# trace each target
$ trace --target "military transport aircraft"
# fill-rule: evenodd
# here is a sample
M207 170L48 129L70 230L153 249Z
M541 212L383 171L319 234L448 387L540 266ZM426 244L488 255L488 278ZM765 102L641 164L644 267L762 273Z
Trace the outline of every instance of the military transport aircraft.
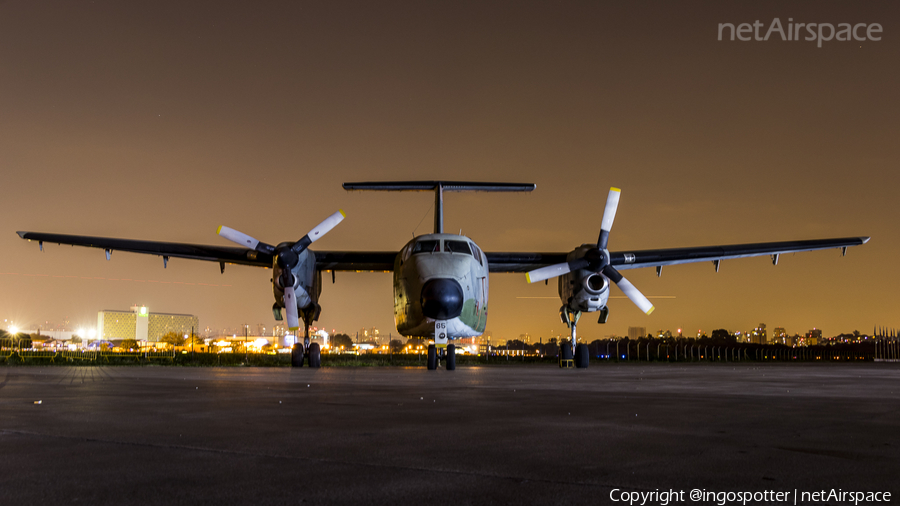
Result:
M397 329L401 335L434 339L428 350L427 369L436 369L442 357L448 370L455 369L455 339L483 334L488 317L488 273L526 273L526 281L534 283L557 276L561 319L571 330L571 338L561 345L560 364L585 368L589 362L587 346L577 342L576 325L583 312L599 312L599 323L607 322L610 280L648 316L654 308L650 301L618 271L655 266L659 276L663 266L711 260L718 271L721 260L766 255L777 265L780 254L835 248L840 248L844 255L848 247L866 243L870 237L860 237L685 248L610 252L607 247L621 192L613 187L608 194L597 243L584 244L567 253L483 252L472 239L461 235L443 233L443 193L464 191L519 192L534 190L535 184L437 181L343 183L347 191L434 191L434 233L415 237L398 251L313 251L307 248L344 219L343 210L330 216L301 239L272 246L236 230L221 225L218 234L242 247L230 247L28 232L17 232L22 239L38 242L42 251L44 242L102 248L108 261L113 250L161 255L164 268L171 257L218 262L223 273L226 263L273 268L274 316L279 322L286 316L289 329L298 331L300 317L304 325L304 342L293 345L291 365L302 366L306 357L310 367L320 367L320 345L309 342L309 325L319 318L323 271L361 271L393 271L394 313Z

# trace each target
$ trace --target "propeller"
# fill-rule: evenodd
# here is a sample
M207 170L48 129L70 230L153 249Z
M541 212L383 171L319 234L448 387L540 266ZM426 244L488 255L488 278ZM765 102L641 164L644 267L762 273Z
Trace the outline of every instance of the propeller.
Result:
M598 273L602 273L615 283L629 299L639 307L644 313L649 314L655 309L651 302L610 264L610 256L607 248L610 231L614 221L620 197L620 189L614 187L610 189L601 223L601 230L596 247L586 251L583 257L577 258L570 261L541 268L526 273L526 279L530 284L559 276L581 269L586 269Z
M284 304L286 309L288 326L290 330L299 330L299 324L298 307L305 307L310 303L311 299L308 293L301 284L297 284L296 279L291 270L299 263L299 255L313 243L331 230L344 219L345 213L341 209L327 218L299 240L293 243L282 243L276 247L262 242L248 235L234 229L224 226L218 228L217 233L224 238L241 245L259 252L274 255L276 263L282 271L278 281L284 292Z

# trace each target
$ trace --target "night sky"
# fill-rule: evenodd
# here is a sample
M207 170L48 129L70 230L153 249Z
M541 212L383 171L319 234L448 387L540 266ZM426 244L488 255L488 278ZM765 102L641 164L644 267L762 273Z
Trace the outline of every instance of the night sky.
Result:
M97 311L145 304L153 311L198 314L203 327L272 326L270 270L209 263L172 259L164 271L160 257L114 252L109 263L101 250L46 244L44 253L14 234L18 230L227 245L215 232L223 223L270 243L295 240L340 207L348 218L312 249L396 251L414 235L430 232L432 196L426 193L347 193L340 186L345 181L423 179L534 182L532 194L450 194L445 197L445 229L472 237L485 251L565 251L596 239L609 186L623 188L609 249L639 249L871 235L872 241L841 256L837 250L783 256L775 268L767 257L723 262L718 275L710 263L666 267L658 280L653 269L624 272L647 296L664 295L652 316L643 315L628 299L612 299L608 325L586 315L578 334L589 341L639 326L655 329L749 330L761 323L799 333L818 326L828 335L886 325L898 326L898 161L900 157L900 6L895 2L284 2L28 2L0 1L0 316L28 329L69 318L73 327L96 324ZM522 274L492 275L488 329L498 338L563 334L558 299L518 298L556 296L556 283L527 285ZM322 293L322 327L354 332L363 326L394 332L390 273L341 273ZM882 40L859 42L717 41L717 23L770 23L774 17L809 23L880 23Z

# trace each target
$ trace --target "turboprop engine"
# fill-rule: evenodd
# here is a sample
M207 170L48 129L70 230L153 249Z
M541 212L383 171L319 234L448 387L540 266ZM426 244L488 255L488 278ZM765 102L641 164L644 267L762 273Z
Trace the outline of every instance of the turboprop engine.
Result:
M273 291L276 299L275 313L276 319L281 320L280 307L286 308L288 329L299 330L299 311L303 309L305 325L317 319L320 309L313 297L317 299L321 285L315 269L315 255L306 248L323 236L344 219L345 215L343 211L339 210L314 228L306 235L295 242L285 242L272 246L231 228L223 226L219 227L218 234L231 241L261 253L272 255L274 259Z
M560 296L567 307L574 312L585 311L595 311L605 308L608 297L608 282L612 281L621 289L624 294L646 314L650 314L654 309L651 302L610 264L610 255L607 248L610 232L617 210L621 189L611 187L601 223L601 230L596 244L585 244L572 251L567 257L567 262L540 268L527 273L526 278L529 283L540 281L556 276L560 276ZM578 302L586 304L583 308L575 306L576 296ZM605 321L605 317L601 315L601 321Z
M565 301L570 311L595 312L606 306L609 296L609 279L601 273L596 273L583 268L559 277L559 293L561 300ZM582 253L577 251L569 255L574 257ZM590 248L594 245L586 245L581 248Z

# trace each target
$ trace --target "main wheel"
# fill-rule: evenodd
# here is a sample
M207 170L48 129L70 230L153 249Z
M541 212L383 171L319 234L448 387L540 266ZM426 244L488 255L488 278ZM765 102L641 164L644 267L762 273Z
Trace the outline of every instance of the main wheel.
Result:
M589 364L589 355L590 353L587 344L581 343L575 347L574 361L576 368L587 368Z
M455 361L455 344L449 344L447 348L446 363L446 370L450 371L455 370L456 366Z
M321 358L320 345L314 342L310 344L308 351L309 357L309 368L321 368Z
M560 352L559 350L561 360L573 360L573 352L572 345L570 341L564 341L560 346Z
M435 345L429 345L428 349L427 362L427 370L437 370L437 351Z
M302 367L304 360L304 347L301 343L297 343L293 345L291 353L291 367Z

